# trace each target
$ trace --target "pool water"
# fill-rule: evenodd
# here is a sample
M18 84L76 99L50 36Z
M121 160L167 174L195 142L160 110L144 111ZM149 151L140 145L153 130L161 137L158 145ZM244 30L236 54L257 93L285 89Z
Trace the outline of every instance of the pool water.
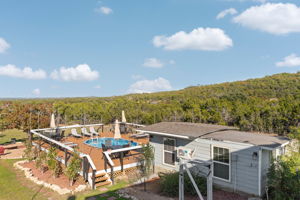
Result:
M95 139L90 139L85 141L84 143L97 148L102 148L102 144L106 145L107 146L106 144L110 144L112 146L120 146L130 144L130 146L135 146L139 145L135 142L123 139L107 138L93 138Z

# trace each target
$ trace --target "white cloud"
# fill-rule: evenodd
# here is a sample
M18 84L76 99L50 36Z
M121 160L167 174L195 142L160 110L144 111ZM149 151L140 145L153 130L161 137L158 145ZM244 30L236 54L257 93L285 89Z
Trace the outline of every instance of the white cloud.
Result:
M163 78L159 77L159 78L152 80L142 80L138 81L131 85L128 91L130 93L149 93L153 92L169 90L173 88L172 87L169 81Z
M8 64L9 65L1 66L0 67L0 76L6 76L18 78L31 79L45 79L47 76L46 72L44 70L40 69L39 69L35 71L32 68L28 67L24 67L23 69L19 68L14 65Z
M198 28L188 33L181 31L176 33L168 37L164 35L156 36L154 37L153 42L154 46L158 47L162 47L166 50L185 50L187 49L192 50L215 51L220 51L232 46L234 45L230 37L227 36L222 29L216 28Z
M221 19L225 17L227 15L234 15L238 13L236 9L232 8L231 8L224 10L219 13L216 18L217 19Z
M37 88L33 90L32 93L33 95L38 96L42 93L41 92L39 88Z
M96 12L101 13L105 15L108 15L113 13L113 10L111 8L103 6L100 7L95 9Z
M158 59L156 58L149 58L145 59L145 60L143 64L143 66L153 68L160 68L164 66L164 63Z
M95 80L99 78L99 72L94 70L94 71L86 64L81 64L75 67L65 68L67 67L62 67L58 70L54 70L51 74L51 78L55 80L70 81L90 81Z
M95 89L101 89L101 86L99 85L94 86Z
M233 22L237 23L249 28L258 30L278 35L282 34L286 34L294 32L300 32L300 7L298 7L294 4L289 3L283 4L285 3L269 3L257 6L254 6L249 8L239 15L233 18Z
M295 67L300 66L300 57L295 54L291 54L291 55L285 57L284 60L276 63L276 66L281 67Z
M6 41L4 38L0 38L0 53L4 53L9 47L10 49L10 44L7 42Z

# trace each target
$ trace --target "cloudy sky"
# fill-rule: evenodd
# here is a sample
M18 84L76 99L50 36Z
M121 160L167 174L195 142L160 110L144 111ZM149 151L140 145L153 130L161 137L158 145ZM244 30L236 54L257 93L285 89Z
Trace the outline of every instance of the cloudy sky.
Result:
M16 0L0 1L0 97L47 97L106 96L180 89L193 85L200 85L247 79L284 72L300 72L300 2L295 0L169 0L101 0L53 0L49 1L31 0L24 1Z

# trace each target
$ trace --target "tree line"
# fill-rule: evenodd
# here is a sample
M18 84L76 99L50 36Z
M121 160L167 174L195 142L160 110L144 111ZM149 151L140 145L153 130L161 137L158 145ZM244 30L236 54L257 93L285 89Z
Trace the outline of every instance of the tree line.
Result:
M2 129L9 128L19 128L25 130L32 128L43 127L49 127L50 115L52 112L56 113L58 121L65 124L74 123L108 123L120 118L121 114L121 109L125 111L127 120L134 123L151 124L163 121L177 121L219 124L239 127L241 130L274 133L285 135L291 132L292 128L300 126L300 72L296 73L283 73L256 79L203 86L195 86L176 91L163 92L147 94L131 94L122 96L108 97L97 97L50 99L6 100L0 101L0 126Z

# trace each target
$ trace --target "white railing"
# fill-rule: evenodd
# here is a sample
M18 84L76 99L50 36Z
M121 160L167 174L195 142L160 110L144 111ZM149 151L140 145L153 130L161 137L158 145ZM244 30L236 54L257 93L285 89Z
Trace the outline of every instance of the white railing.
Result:
M120 124L124 124L138 127L145 127L145 125L133 123L121 122L117 122Z

